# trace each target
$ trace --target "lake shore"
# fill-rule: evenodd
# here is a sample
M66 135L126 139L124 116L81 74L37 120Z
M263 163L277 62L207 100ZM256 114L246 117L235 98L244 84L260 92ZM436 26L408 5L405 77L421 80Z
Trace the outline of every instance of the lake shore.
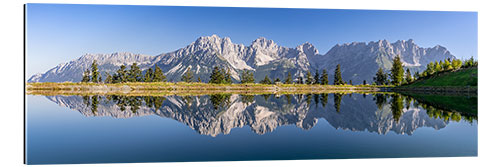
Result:
M177 83L161 82L143 83L145 82L138 82L134 83L118 83L114 84L96 83L26 83L26 94L38 94L42 95L53 94L73 95L84 94L115 94L119 95L130 94L159 94L163 95L182 94L204 94L227 93L250 94L266 94L270 93L285 94L310 93L327 93L370 92L382 92L391 90L387 87L367 85L360 86L344 85L316 85L294 84L278 84L274 85L266 84L218 84L196 83L185 83L181 82Z

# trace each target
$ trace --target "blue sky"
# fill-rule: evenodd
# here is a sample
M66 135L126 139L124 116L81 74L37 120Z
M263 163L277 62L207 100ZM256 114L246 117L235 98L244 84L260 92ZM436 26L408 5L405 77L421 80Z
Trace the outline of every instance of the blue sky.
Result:
M86 53L99 53L128 52L152 55L173 51L186 46L201 36L216 34L222 37L230 37L233 43L240 43L248 45L258 37L264 37L273 40L280 45L288 47L294 47L306 42L313 43L322 55L336 44L355 42L365 42L386 39L390 41L413 39L417 45L425 47L432 47L439 44L445 47L458 58L477 57L477 12L397 11L371 10L300 9L250 8L179 7L167 6L127 6L103 5L28 4L26 17L27 35L27 75L43 72L57 65L77 58Z

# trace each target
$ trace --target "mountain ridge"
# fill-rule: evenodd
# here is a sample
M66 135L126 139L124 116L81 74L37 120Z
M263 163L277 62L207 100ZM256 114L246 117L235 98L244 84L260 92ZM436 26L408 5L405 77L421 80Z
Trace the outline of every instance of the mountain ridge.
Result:
M120 65L130 65L135 62L143 70L157 65L164 71L168 81L177 82L189 67L194 73L195 78L200 77L202 81L207 82L212 69L215 66L231 69L231 76L234 81L240 81L239 74L244 70L254 71L256 81L262 80L266 74L272 78L284 78L289 71L295 78L305 76L308 71L314 72L318 70L326 69L332 79L336 64L341 64L343 77L346 81L351 80L357 85L364 80L370 81L378 67L388 70L391 64L391 60L397 55L401 55L404 65L415 71L422 71L424 65L432 61L441 60L448 58L455 58L445 47L438 45L428 48L423 48L416 45L412 39L406 40L399 40L393 43L386 40L363 42L354 42L334 45L326 54L320 54L313 44L306 42L293 48L281 46L272 40L261 37L254 40L250 45L234 44L229 37L220 37L215 34L211 36L201 36L187 46L174 51L153 56L123 52L116 52L109 54L86 54L69 62L60 64L44 73L38 73L29 78L27 82L80 82L84 69L88 69L93 60L97 61L101 74L105 78L105 72L112 73L118 69Z

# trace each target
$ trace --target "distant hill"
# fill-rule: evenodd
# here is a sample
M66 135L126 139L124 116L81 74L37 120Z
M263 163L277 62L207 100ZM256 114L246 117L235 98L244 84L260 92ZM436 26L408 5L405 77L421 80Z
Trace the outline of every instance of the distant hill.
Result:
M401 40L391 43L386 40L381 40L374 42L356 42L334 46L323 56L312 44L307 42L294 48L280 46L272 40L261 37L253 41L250 46L232 43L229 37L220 38L216 35L201 37L185 47L172 52L160 54L155 56L127 53L97 54L86 54L79 58L59 65L43 73L35 74L29 78L27 82L81 82L83 71L89 68L93 60L97 61L103 79L106 78L105 72L113 73L119 66L124 64L128 66L135 62L143 70L157 65L164 71L168 81L179 81L182 75L190 68L194 73L194 78L200 77L205 82L209 81L209 76L214 66L218 66L231 69L231 76L234 81L240 81L239 74L244 70L250 70L254 72L256 81L260 81L267 75L273 79L278 77L283 80L289 71L295 79L300 76L304 77L308 70L313 73L317 70L321 72L325 68L332 79L336 65L340 64L342 68L342 74L345 81L352 80L354 84L359 84L366 80L371 82L376 70L381 67L388 71L392 64L392 59L397 55L401 55L404 66L415 71L422 71L427 63L437 60L443 60L449 58L455 58L446 48L439 45L429 48L422 48L415 44L413 40Z

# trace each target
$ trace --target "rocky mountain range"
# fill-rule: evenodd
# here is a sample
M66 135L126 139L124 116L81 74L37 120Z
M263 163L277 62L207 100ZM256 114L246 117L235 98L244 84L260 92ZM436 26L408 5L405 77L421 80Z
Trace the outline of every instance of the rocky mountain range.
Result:
M175 96L157 97L156 104L148 104L148 97L116 96L95 96L91 97L73 96L47 96L48 99L60 105L75 110L88 117L98 117L107 116L117 118L126 118L153 115L173 119L187 125L202 135L216 136L222 134L229 134L231 129L245 126L249 126L254 133L263 134L271 132L279 126L294 125L301 129L306 130L310 129L316 125L319 119L325 119L333 128L354 131L366 131L381 134L393 133L410 135L417 129L423 127L438 129L444 128L449 122L442 119L429 117L422 108L411 105L403 110L399 120L395 120L390 103L385 103L381 106L376 105L372 95L365 95L359 94L345 95L336 100L335 94L323 95L263 95L249 96L232 94L224 96L211 95L199 96ZM340 109L336 111L336 102L340 103Z
M381 40L374 42L356 42L333 46L326 54L320 54L313 44L307 42L294 48L280 46L272 40L266 39L262 37L254 40L249 47L242 44L235 44L227 37L221 38L216 35L201 37L185 47L172 52L159 54L155 56L127 53L97 54L86 54L75 60L60 64L44 73L35 74L29 78L27 82L79 82L82 78L83 71L89 68L93 60L97 61L101 74L105 78L105 73L113 73L123 64L127 66L137 62L142 70L158 65L167 77L167 81L179 81L188 68L192 69L195 78L199 77L205 82L209 81L209 76L214 66L230 69L232 78L235 82L240 80L239 74L244 70L250 70L254 72L256 81L260 81L266 75L273 79L277 78L284 79L289 71L296 78L300 76L304 77L307 72L326 69L329 73L329 77L333 78L334 71L337 64L341 64L344 81L352 80L355 85L366 81L371 82L376 70L381 67L388 71L392 64L391 60L397 55L401 55L405 67L415 71L422 71L427 63L437 60L443 60L447 58L456 58L444 47L439 45L429 48L422 48L415 44L413 40L399 40L393 43L386 40Z

